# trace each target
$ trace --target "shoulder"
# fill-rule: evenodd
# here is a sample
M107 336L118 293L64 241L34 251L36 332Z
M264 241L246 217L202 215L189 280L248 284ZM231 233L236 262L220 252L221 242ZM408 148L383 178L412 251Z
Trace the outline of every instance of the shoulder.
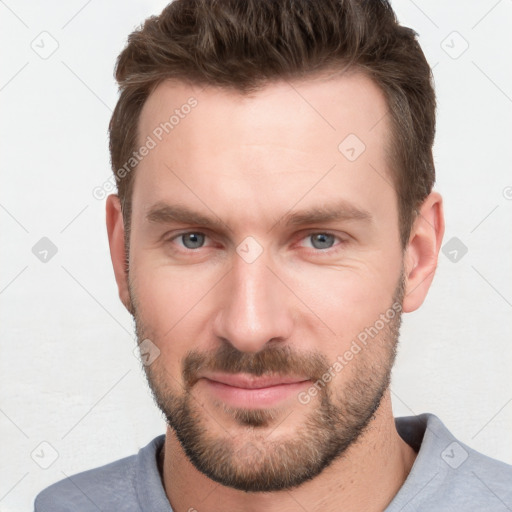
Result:
M83 512L101 509L106 505L117 506L121 505L121 499L126 502L133 494L133 481L137 456L134 455L94 469L70 476L50 486L44 490L35 498L35 512L61 512L74 510ZM129 508L117 508L114 510L133 510Z
M164 439L163 435L156 438L137 454L113 462L106 465L70 476L46 488L36 497L34 505L35 512L84 512L102 510L113 510L127 512L139 511L137 492L137 474L141 469L141 465L150 464L153 460L154 470L158 472L156 464L156 454Z
M481 505L486 505L486 510L501 510L504 505L504 510L512 508L512 466L503 462L487 456L473 449L461 442L453 440L441 453L440 457L447 466L442 482L441 487L454 503L459 503L463 501L468 504Z
M491 511L512 510L512 466L478 452L457 439L435 415L423 414L415 417L399 418L397 422L397 430L407 443L418 451L416 460L407 479L389 509L395 511L394 506L400 504L404 511L422 509L427 506L429 510L445 511L460 509L467 511Z

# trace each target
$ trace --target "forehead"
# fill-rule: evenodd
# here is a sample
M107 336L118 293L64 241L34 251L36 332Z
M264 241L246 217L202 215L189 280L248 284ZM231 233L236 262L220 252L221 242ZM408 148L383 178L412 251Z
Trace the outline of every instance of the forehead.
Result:
M234 89L196 85L170 80L160 83L150 95L143 107L139 121L139 135L150 134L161 123L170 122L171 128L164 133L187 134L187 124L200 138L203 134L194 118L201 117L201 122L208 116L209 122L201 127L208 132L208 140L216 142L212 127L222 128L222 132L216 132L220 138L227 131L236 132L240 138L244 136L252 143L275 141L285 143L290 139L294 141L299 133L314 128L315 132L309 134L308 140L315 144L317 134L334 143L344 134L352 133L358 136L361 140L371 142L372 136L388 130L386 118L387 106L385 98L379 87L363 73L351 71L342 74L332 75L323 74L300 81L283 81L271 82L256 91L246 94ZM283 124L287 124L287 131L276 134L271 128L281 129ZM185 123L181 123L193 109L194 115ZM192 109L188 106L192 101L198 105ZM372 134L377 125L382 125Z
M323 77L301 81L281 81L269 84L251 95L228 89L208 86L204 87L173 81L162 82L152 93L141 111L138 134L141 147L151 138L153 147L138 165L135 175L134 206L138 198L144 211L157 202L193 201L204 211L206 204L218 202L217 209L224 208L226 212L246 211L250 205L259 210L277 208L288 209L297 201L314 203L329 197L348 195L360 207L367 210L369 204L385 200L395 200L386 154L389 134L389 123L384 95L374 82L360 72L327 78Z

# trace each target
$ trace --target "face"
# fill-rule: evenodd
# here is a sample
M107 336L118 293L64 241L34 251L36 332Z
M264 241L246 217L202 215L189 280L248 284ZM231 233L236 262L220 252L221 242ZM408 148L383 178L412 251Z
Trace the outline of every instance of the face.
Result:
M371 421L387 388L397 342L403 291L403 255L399 235L397 200L386 155L389 129L385 101L377 86L359 73L325 80L272 84L250 96L215 88L202 88L171 82L161 84L147 100L140 118L140 145L151 139L156 143L138 165L133 190L128 282L139 342L147 338L161 353L145 370L154 396L186 454L197 469L224 485L248 491L269 491L293 487L315 476L350 447ZM175 113L179 120L163 131L161 126Z

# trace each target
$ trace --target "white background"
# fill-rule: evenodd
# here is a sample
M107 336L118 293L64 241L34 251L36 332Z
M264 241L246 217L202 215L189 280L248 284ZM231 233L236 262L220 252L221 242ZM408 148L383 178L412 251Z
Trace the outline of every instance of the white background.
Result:
M2 230L0 261L0 432L0 512L30 510L35 493L56 480L133 453L164 431L164 422L154 405L133 350L135 346L131 318L119 302L110 262L104 220L104 202L92 197L92 190L110 177L107 126L117 95L112 66L129 33L148 15L161 12L165 1L4 1L0 2L2 60L0 70L1 132L1 162L0 219ZM441 253L437 275L427 301L418 313L405 315L399 354L392 385L396 416L430 411L438 415L459 439L490 456L512 463L512 272L511 268L512 172L512 54L512 2L508 0L450 0L394 0L400 22L416 30L435 75L439 106L435 155L438 177L436 189L444 195L447 225L445 243L457 236L469 251L455 263ZM35 257L31 248L44 236L56 245L58 253L45 264ZM43 43L47 51L56 39L59 48L44 60L30 46ZM54 448L59 456L47 470L39 467L30 455L37 448L40 463L51 463Z

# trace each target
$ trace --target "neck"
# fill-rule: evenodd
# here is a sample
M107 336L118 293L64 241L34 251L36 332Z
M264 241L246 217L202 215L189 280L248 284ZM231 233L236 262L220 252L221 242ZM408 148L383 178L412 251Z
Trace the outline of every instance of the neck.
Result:
M163 479L166 492L174 512L223 512L227 510L282 512L295 511L299 509L329 512L339 511L342 502L344 512L361 511L382 511L391 501L405 481L417 455L412 448L403 441L396 430L388 390L377 412L364 433L345 453L315 478L293 489L267 493L249 493L226 487L211 480L193 466L182 449L173 431L168 427L164 448Z

